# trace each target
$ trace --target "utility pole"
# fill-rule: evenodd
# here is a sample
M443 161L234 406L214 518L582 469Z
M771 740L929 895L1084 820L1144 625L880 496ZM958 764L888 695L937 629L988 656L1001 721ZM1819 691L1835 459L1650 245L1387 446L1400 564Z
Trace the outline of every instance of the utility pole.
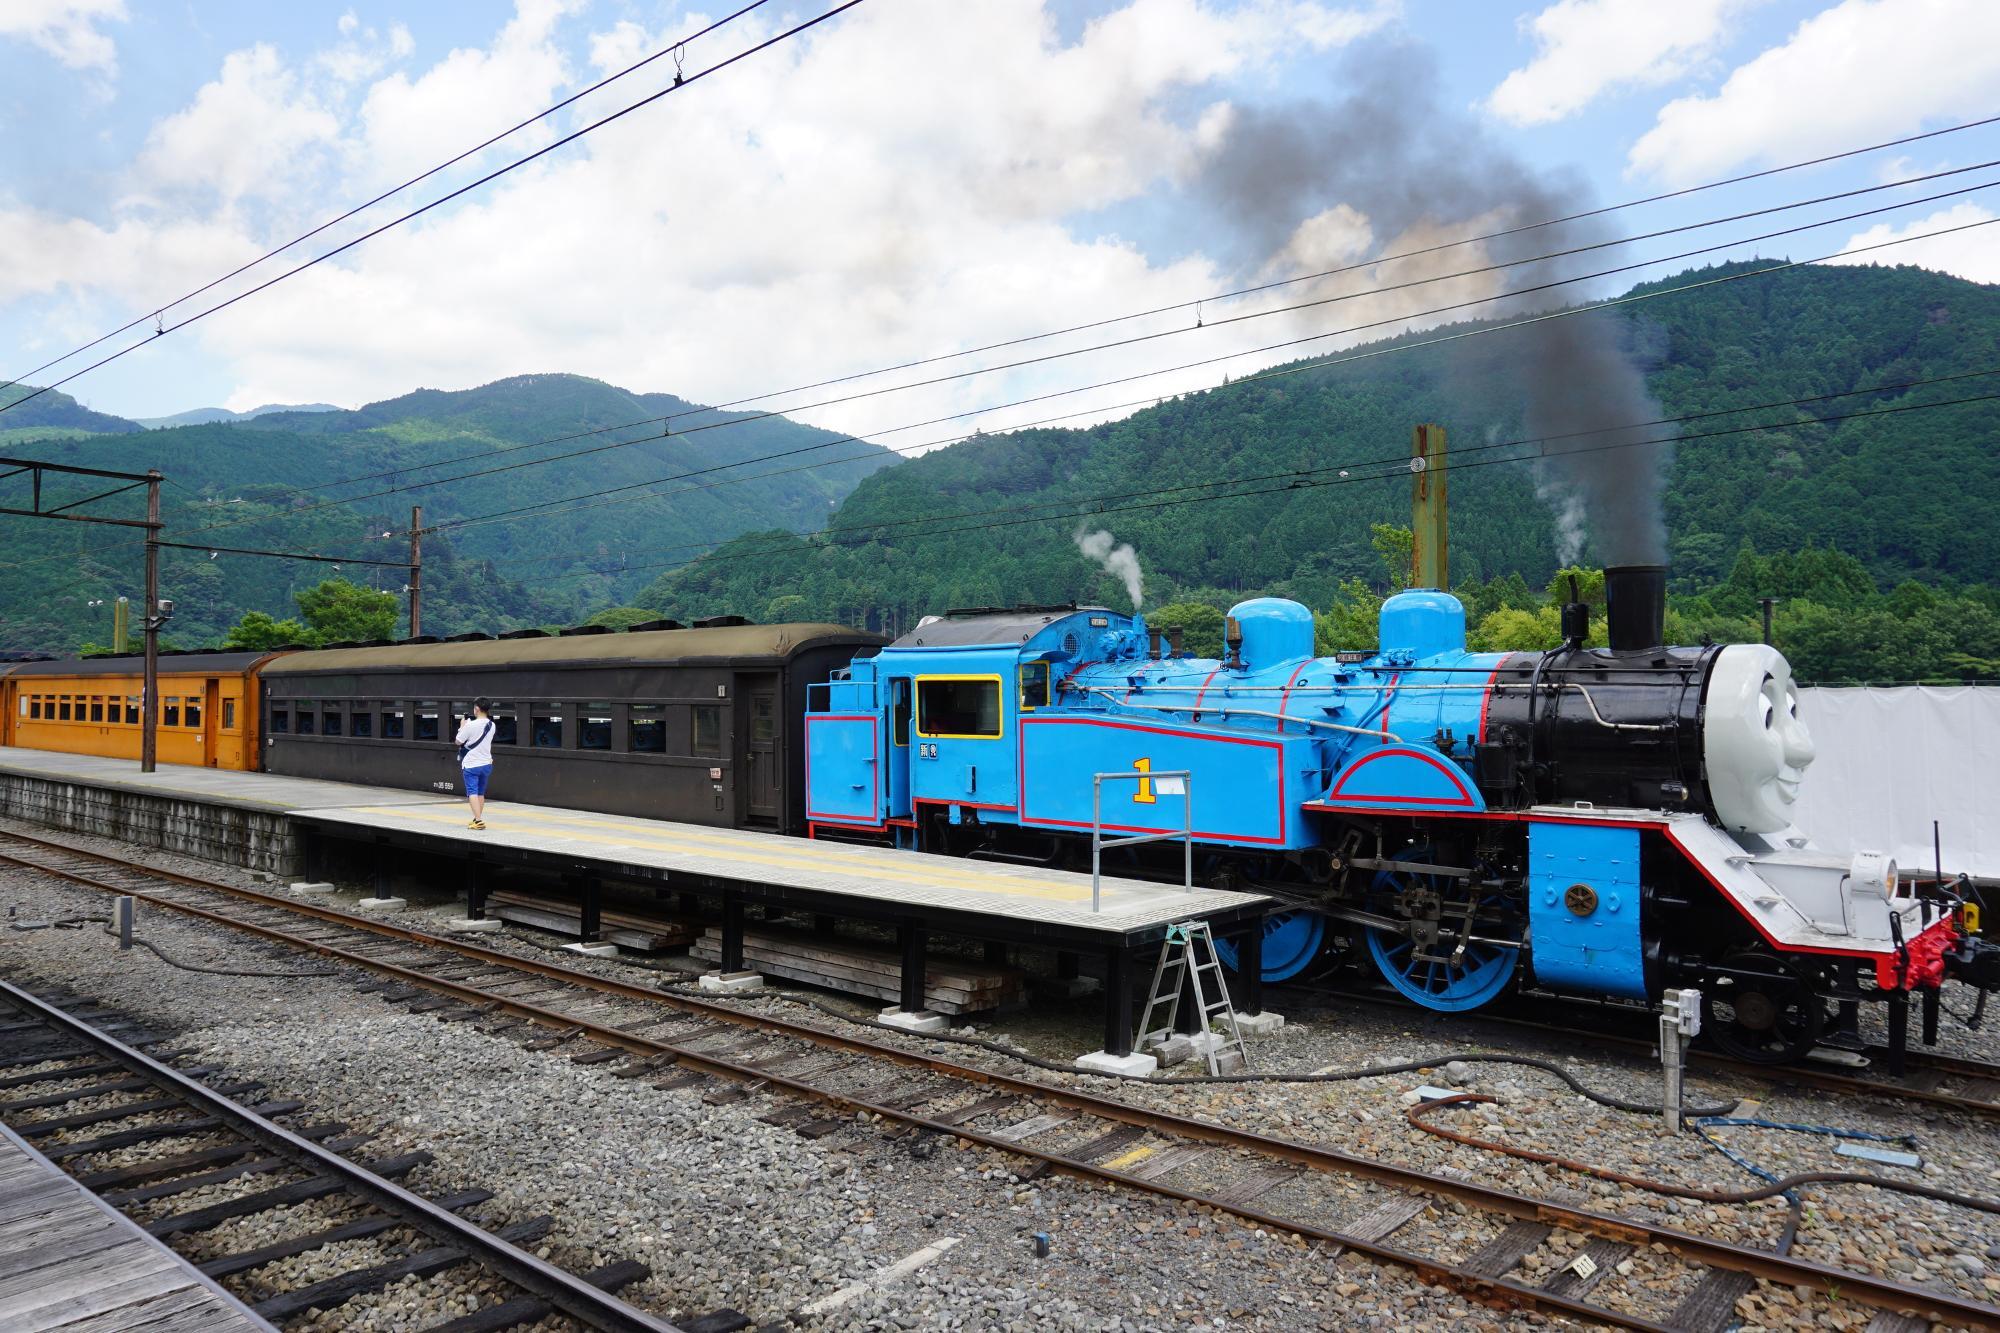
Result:
M409 608L410 638L421 637L421 556L422 506L413 506L410 527Z
M1773 618L1774 606L1777 599L1773 597L1763 597L1759 599L1762 612L1762 640L1765 645L1773 645Z
M122 595L116 598L114 605L113 636L112 651L117 654L124 654L130 651L130 622L129 618L130 598Z
M147 510L144 549L144 600L143 604L144 666L141 708L142 743L141 772L152 773L156 768L158 700L157 680L158 666L158 631L163 620L160 611L159 583L160 471L150 468L147 473Z
M1425 424L1413 427L1410 469L1412 476L1412 530L1413 534L1411 587L1449 590L1446 431L1441 425Z

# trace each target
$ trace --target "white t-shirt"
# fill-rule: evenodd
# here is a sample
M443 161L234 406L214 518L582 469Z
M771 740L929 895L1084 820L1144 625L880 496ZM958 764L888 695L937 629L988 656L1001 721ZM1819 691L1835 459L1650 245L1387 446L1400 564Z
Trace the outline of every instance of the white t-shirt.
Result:
M464 768L490 766L493 762L491 748L495 728L490 719L481 719L475 716L466 718L461 724L456 734L456 743L462 746L469 745L461 762Z

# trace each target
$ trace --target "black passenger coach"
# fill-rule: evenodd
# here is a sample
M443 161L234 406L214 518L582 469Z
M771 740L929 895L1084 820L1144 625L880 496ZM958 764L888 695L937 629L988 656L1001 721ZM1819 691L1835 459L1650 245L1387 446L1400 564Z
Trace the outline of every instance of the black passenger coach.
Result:
M802 716L806 690L884 639L833 624L706 623L701 626L332 649L288 654L264 667L264 769L270 773L445 792L458 787L453 734L476 696L493 701L495 727L492 799L725 826L805 832Z

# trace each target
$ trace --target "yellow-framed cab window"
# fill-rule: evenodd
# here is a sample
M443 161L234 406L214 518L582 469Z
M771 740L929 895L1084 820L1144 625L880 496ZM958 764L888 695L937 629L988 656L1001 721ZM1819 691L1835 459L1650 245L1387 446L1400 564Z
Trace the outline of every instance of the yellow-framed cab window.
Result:
M1046 660L1021 663L1018 674L1019 684L1019 708L1023 711L1031 711L1048 706L1050 702L1050 666Z
M917 678L917 733L926 738L971 739L998 739L1004 734L1004 711L1002 707L1001 676L995 675L922 676Z

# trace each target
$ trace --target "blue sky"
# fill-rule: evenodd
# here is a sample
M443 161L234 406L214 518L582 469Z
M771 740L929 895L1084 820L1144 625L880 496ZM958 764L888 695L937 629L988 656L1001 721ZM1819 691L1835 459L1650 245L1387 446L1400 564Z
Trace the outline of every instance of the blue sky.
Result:
M2000 112L2000 7L1983 0L1561 0L1553 4L1462 0L872 0L810 34L684 91L398 232L166 338L66 387L86 404L130 416L287 400L359 404L421 387L461 388L514 374L561 369L715 402L1314 270L1529 219L1484 182L1530 178L1561 200L1611 203ZM649 0L303 4L146 0L11 0L0 22L0 375L19 375L687 32L714 10ZM1346 278L1340 315L1293 316L800 415L915 449L951 431L898 429L950 413L994 430L1073 408L1082 420L1278 359L1250 347L1376 320L1424 325L1423 308L1491 293L1473 278L1397 295L1371 292L1410 275L1388 266ZM1616 215L1625 235L2000 157L2000 126ZM2000 207L1985 190L1728 253L1804 256L1990 218ZM2000 226L1875 255L2000 282ZM821 8L776 1L687 51L690 72ZM1218 354L1239 358L1026 412L992 405ZM594 96L553 123L565 130L663 86L664 62ZM1787 218L1621 249L1600 267L1790 224ZM1978 172L1807 213L1817 218L1987 180ZM1367 87L1383 132L1357 131L1348 103ZM470 166L420 186L415 203L471 178ZM1386 142L1408 137L1408 156L1372 160ZM1678 265L1594 285L1599 295ZM547 142L540 125L506 147Z

